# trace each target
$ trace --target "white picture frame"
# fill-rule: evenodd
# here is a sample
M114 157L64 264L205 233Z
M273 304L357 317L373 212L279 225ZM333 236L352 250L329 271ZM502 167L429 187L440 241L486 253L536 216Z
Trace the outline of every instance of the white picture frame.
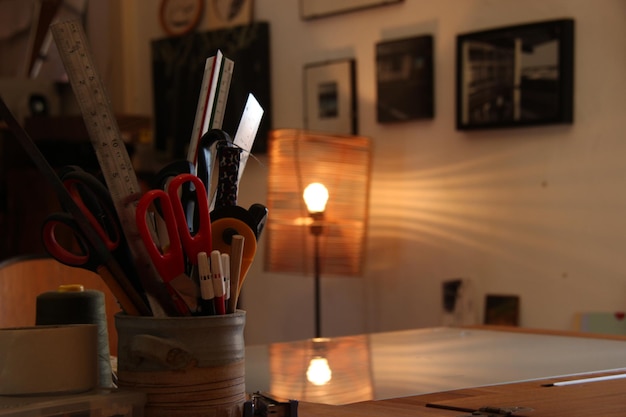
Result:
M357 116L355 87L356 67L354 58L332 61L308 64L304 68L304 127L308 130L331 133L353 135L357 134Z

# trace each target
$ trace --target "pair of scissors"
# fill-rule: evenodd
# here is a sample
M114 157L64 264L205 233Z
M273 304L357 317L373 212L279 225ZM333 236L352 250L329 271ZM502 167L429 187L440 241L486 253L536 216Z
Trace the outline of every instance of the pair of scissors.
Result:
M69 266L85 268L99 274L109 287L124 311L130 315L151 315L150 309L141 294L141 290L136 287L136 282L129 279L128 273L132 273L132 265L110 193L104 184L92 175L75 166L69 166L59 173L59 177L71 198L85 218L102 245L98 248L90 242L76 220L68 211L54 213L48 216L42 225L42 238L44 246L48 253L60 262ZM111 255L116 262L110 262Z
M173 297L180 297L180 301L175 300L179 308L179 312L186 315L197 311L200 295L198 285L185 273L186 265L185 256L191 265L197 265L199 252L205 252L210 253L212 247L211 226L208 202L203 182L197 176L187 173L176 175L169 183L166 190L154 189L149 191L141 197L137 206L136 217L139 232L153 262L162 279L169 288ZM179 193L186 187L193 190L196 195L198 226L194 233L189 228L187 214ZM168 244L163 245L157 243L149 225L151 207L158 208L166 227Z

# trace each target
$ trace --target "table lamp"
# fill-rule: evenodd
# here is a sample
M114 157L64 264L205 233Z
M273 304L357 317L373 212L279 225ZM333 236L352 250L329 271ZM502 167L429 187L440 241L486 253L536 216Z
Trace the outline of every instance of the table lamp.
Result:
M274 272L310 274L312 268L315 281L315 338L321 337L320 314L320 274L340 276L358 276L362 274L367 223L371 157L371 144L367 137L339 135L291 129L282 129L269 132L268 145L269 172L268 179L268 210L270 214L265 230L267 236L264 267L266 271Z
M320 263L320 237L323 232L323 222L325 209L329 196L327 188L321 183L315 182L308 185L303 192L303 197L310 215L313 221L309 227L314 239L314 265L315 299L315 338L321 338L320 300L320 280L321 276Z

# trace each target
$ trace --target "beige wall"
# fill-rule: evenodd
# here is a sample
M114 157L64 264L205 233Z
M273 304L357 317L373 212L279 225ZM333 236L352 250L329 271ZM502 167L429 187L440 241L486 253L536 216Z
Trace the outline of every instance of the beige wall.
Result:
M458 276L473 279L478 316L482 315L482 300L486 293L519 294L522 301L521 321L523 326L556 329L571 329L575 312L626 310L626 138L623 132L626 84L626 0L499 0L406 0L400 4L311 21L300 21L297 0L255 0L257 19L270 22L274 128L302 127L302 66L307 63L347 57L356 58L360 133L373 139L375 148L366 272L362 279L323 279L323 334L334 335L438 325L441 321L441 282ZM504 25L571 16L576 22L575 87L575 123L571 126L553 126L464 133L454 129L455 34ZM422 34L433 34L435 45L435 119L386 125L376 123L374 46L377 41ZM313 286L311 277L263 273L263 243L245 287L244 302L248 312L247 343L254 343L312 337L313 333ZM117 1L123 5L119 25L123 46L115 49L121 54L124 112L151 113L149 40L163 35L157 24L158 0ZM261 155L258 163L251 161L241 182L241 205L265 201L265 157Z

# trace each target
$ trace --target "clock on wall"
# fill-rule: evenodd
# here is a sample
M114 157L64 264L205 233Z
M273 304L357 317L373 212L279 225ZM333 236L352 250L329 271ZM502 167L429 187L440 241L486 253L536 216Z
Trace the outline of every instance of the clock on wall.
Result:
M160 22L162 27L166 33L172 36L178 36L183 35L193 30L198 24L202 15L204 0L162 0L160 8Z

